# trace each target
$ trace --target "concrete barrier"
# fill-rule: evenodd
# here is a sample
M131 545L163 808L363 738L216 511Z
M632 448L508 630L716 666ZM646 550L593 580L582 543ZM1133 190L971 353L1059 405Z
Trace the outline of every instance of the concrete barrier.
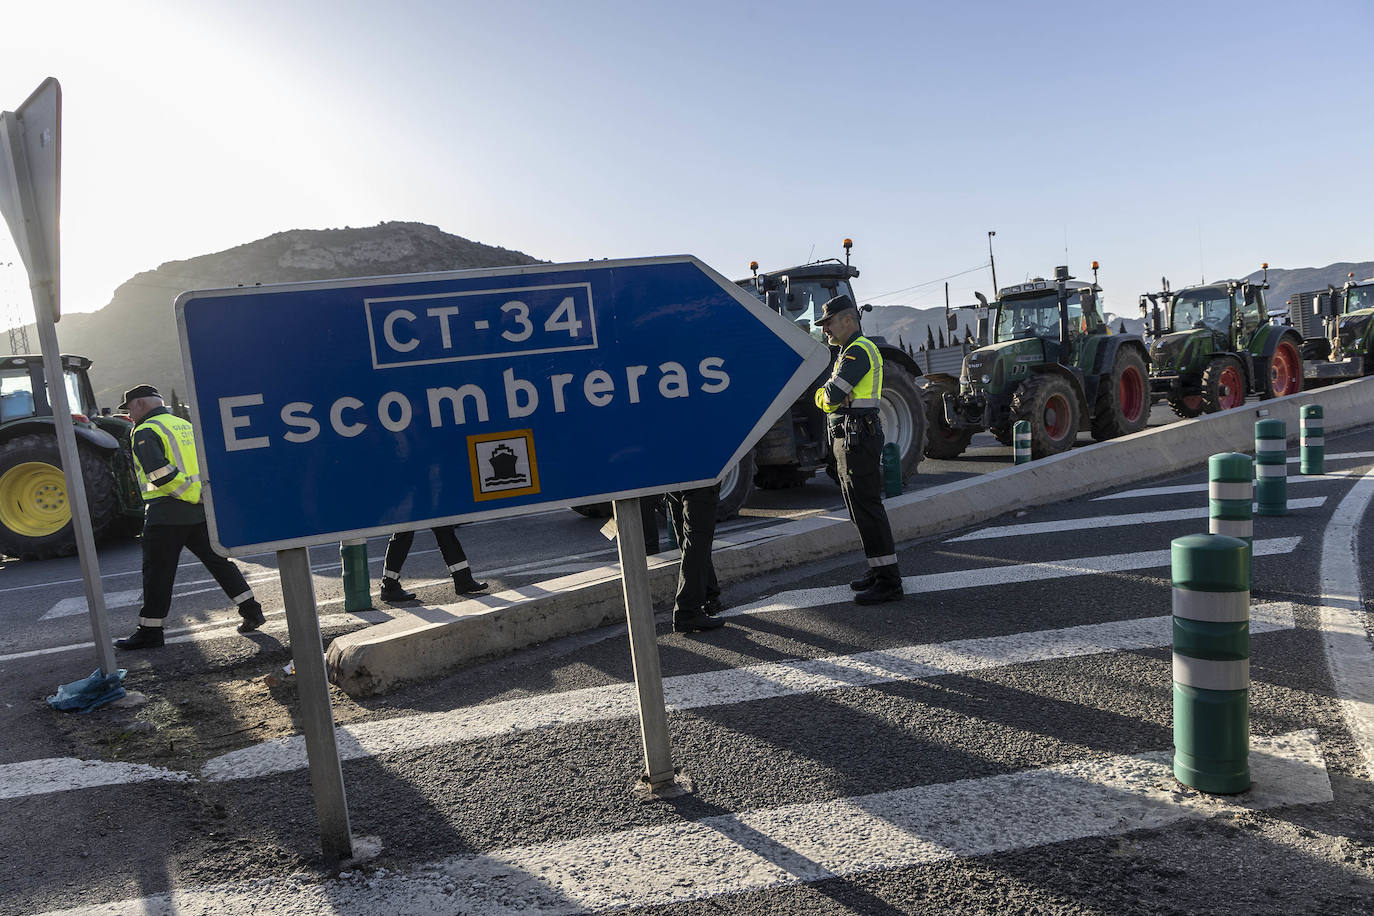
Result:
M1265 416L1284 420L1296 439L1301 408L1312 403L1323 406L1328 432L1374 422L1374 378L1370 378L1260 402L1075 449L1034 462L886 500L895 538L901 542L953 530L1010 512L1138 482L1205 463L1213 453L1252 450L1255 420ZM331 680L352 696L379 694L402 683L444 674L474 661L625 619L617 566L608 566L493 595L407 611L389 622L336 638L326 653ZM859 550L858 537L842 510L717 540L713 558L723 584ZM670 599L676 584L677 553L650 557L650 581L656 603Z

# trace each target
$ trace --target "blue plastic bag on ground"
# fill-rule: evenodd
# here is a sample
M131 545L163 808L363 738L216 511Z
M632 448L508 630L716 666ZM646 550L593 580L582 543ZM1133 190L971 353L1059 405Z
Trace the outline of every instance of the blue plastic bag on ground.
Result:
M96 669L90 676L71 683L60 685L55 695L46 698L47 703L55 710L87 712L125 696L126 692L121 683L128 669L120 669L114 673L102 676L100 669Z

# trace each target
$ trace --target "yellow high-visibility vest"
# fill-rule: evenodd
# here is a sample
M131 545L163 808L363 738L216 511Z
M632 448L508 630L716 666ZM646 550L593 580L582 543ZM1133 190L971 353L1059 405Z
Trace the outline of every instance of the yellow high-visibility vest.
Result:
M164 467L145 470L135 454L135 465L142 495L145 502L162 497L169 496L191 503L200 503L201 487L193 428L190 422L167 412L146 418L134 429L134 434L146 429L152 431L162 441L164 453L170 463ZM160 476L170 468L176 473L160 485L154 485L149 481L149 476Z
M868 354L870 369L848 393L851 398L847 405L842 401L831 404L824 386L815 392L815 403L827 414L846 406L853 408L877 408L880 404L883 380L883 358L877 346L861 334L844 347L837 356L828 385L835 385L842 390L848 386L840 377L840 371L847 349L858 346Z

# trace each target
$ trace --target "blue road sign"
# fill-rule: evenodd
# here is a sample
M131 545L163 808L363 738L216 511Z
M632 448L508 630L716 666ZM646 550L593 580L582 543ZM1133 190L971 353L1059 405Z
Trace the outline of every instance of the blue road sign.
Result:
M690 255L185 292L174 304L198 437L212 538L230 554L296 547L411 528L629 497L710 483L731 468L827 366L828 348Z

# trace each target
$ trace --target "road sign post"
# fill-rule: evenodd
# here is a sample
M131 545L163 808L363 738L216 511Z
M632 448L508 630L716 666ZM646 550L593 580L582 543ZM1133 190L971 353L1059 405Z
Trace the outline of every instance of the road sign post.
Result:
M673 778L638 502L644 496L711 485L736 464L827 368L829 350L763 302L689 255L187 292L175 303L213 543L229 555L299 548L445 524L519 515L561 506L615 501L633 660L640 697L647 781L655 787ZM298 661L318 650L318 627L299 633L291 631ZM312 765L321 753L331 775L339 766L331 744L309 746ZM347 831L326 826L320 802L327 845Z
M306 743L312 789L325 853L337 859L352 857L352 840L341 766L339 758L308 551L302 547L277 552L277 558L301 709L301 724Z
M61 90L57 79L49 78L14 112L0 112L0 211L5 217L28 274L44 368L47 398L53 415L59 457L64 474L68 504L83 577L83 585L99 668L107 674L116 670L86 492L55 324L60 318L60 260Z
M615 500L614 509L618 532L617 539L633 669L635 678L646 768L643 778L652 791L673 782L674 775L667 725L660 660L658 652L642 520L638 498Z

